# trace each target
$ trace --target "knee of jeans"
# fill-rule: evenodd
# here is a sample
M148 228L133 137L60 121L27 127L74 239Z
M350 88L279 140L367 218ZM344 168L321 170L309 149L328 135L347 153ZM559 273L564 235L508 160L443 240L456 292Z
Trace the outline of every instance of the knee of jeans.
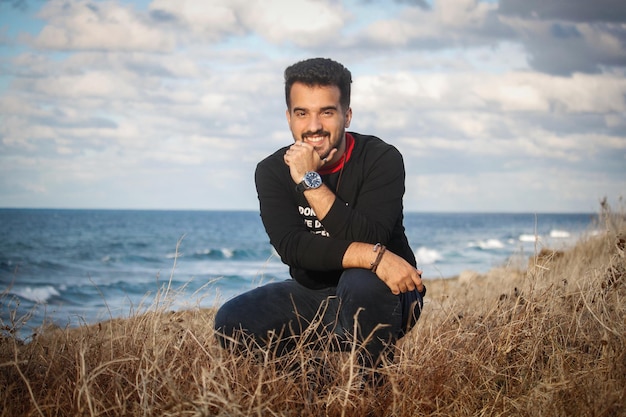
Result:
M226 314L224 306L220 307L216 313L214 320L214 328L216 331L220 331L227 326L225 326L227 322L228 314Z
M227 338L232 338L234 334L241 326L241 324L238 319L236 312L231 309L227 303L221 306L216 313L214 321L214 328L216 336L222 346L224 346Z
M381 280L372 271L365 269L347 269L342 275L339 285L337 289L337 293L340 298L348 293L353 297L365 297L370 298L374 294L378 294L382 295L386 294L393 295L385 283Z

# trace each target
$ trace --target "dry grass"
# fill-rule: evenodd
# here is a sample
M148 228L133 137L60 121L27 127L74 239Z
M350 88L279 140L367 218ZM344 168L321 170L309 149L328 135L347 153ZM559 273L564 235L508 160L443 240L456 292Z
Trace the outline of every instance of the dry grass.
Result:
M278 361L268 352L243 357L219 349L212 330L214 311L198 309L170 313L166 307L155 307L145 313L75 329L44 328L26 344L7 333L0 340L0 416L168 416L419 416L626 416L626 261L624 253L626 230L624 217L604 210L601 216L606 229L603 235L586 237L567 253L544 251L530 258L527 271L496 269L483 276L428 282L428 302L419 324L399 344L395 362L384 369L388 384L376 390L360 387L351 355L301 349ZM319 367L310 366L313 356L326 363L322 377L317 378Z

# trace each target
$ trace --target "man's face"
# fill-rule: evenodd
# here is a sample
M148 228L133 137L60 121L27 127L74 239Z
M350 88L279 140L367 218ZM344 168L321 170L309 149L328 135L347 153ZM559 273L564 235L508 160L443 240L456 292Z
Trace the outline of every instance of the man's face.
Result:
M333 148L339 149L328 163L332 163L339 159L345 149L345 129L349 127L352 114L351 109L342 109L340 102L340 89L335 86L309 86L297 82L292 85L290 93L291 108L287 110L287 119L295 141L303 141L314 147L321 159L325 158Z

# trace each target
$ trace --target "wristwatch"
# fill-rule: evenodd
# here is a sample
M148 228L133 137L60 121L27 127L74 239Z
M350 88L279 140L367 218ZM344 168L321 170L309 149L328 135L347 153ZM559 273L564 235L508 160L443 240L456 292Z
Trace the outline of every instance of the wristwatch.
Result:
M322 180L320 174L314 171L309 171L305 173L305 174L301 182L295 186L298 192L303 192L306 190L319 188L322 184Z

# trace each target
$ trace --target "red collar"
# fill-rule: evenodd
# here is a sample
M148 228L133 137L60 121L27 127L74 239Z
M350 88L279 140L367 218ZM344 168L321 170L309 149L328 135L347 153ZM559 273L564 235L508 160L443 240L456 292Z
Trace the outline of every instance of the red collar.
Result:
M350 159L354 146L355 142L354 138L351 134L346 132L346 148L343 157L336 162L332 165L327 166L317 172L321 175L326 175L338 172L342 169L346 162Z

